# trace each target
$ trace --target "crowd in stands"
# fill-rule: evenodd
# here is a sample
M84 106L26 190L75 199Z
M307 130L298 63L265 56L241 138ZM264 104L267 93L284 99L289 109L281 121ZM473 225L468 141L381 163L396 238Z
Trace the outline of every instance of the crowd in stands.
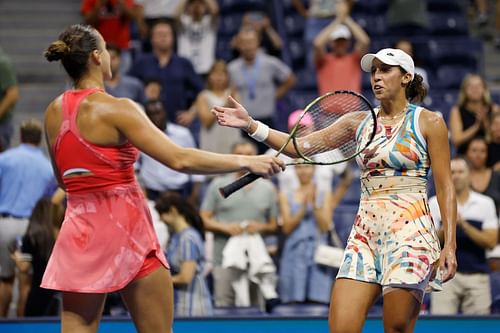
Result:
M441 113L448 124L454 158L450 164L458 201L457 242L458 274L441 292L432 295L430 311L437 314L477 314L500 313L500 246L498 242L500 202L500 111L498 95L492 95L482 74L482 41L469 36L466 16L471 5L478 18L472 23L482 26L490 19L485 1L334 0L330 1L190 0L81 0L82 20L98 29L106 41L111 58L112 79L105 82L106 91L113 96L129 98L142 106L147 117L174 142L185 147L197 147L214 152L243 154L274 153L265 146L245 139L239 130L219 126L209 110L215 105L224 105L229 95L243 103L253 118L283 131L295 124L302 107L319 94L340 89L351 89L371 98L369 76L359 68L360 59L367 52L390 46L401 49L413 56L429 92L422 106ZM175 295L175 314L181 316L210 316L225 308L250 307L271 312L282 304L323 304L325 313L337 268L316 263L314 257L318 244L343 245L354 220L360 193L357 167L353 164L290 167L272 180L260 179L224 200L217 190L241 174L212 177L182 174L168 168L146 155L142 155L136 165L137 176L149 201L159 238L171 266ZM16 78L10 60L0 51L0 242L0 317L8 314L16 274L19 287L17 316L57 315L57 294L39 288L39 282L61 223L64 199L57 190L53 172L39 145L44 132L40 123L30 119L21 125L21 144L17 147L8 147L13 132L12 111L18 96ZM429 204L440 234L440 214L430 181ZM500 48L500 3L497 7L495 42ZM107 314L119 313L120 301L115 299L116 303L106 307ZM311 126L306 116L299 126Z

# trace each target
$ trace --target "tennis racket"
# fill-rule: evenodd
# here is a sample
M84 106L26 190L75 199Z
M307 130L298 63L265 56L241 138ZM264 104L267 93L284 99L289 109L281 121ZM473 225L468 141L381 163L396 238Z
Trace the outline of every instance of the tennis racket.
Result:
M290 131L288 139L278 151L276 156L280 155L291 141L295 152L299 159L286 165L308 164L327 165L341 163L354 158L362 152L372 141L375 135L377 124L376 113L368 100L362 95L352 91L342 90L328 93L316 98L308 104L298 118L294 126ZM259 178L256 174L248 173L218 190L225 199L231 194Z

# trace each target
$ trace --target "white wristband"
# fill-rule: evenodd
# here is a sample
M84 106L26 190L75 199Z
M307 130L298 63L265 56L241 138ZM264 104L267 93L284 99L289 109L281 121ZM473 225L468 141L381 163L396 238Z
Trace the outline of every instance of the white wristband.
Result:
M247 134L255 140L259 142L262 142L266 140L269 134L269 127L265 124L259 121L256 121L257 127L254 133L250 134L250 133Z

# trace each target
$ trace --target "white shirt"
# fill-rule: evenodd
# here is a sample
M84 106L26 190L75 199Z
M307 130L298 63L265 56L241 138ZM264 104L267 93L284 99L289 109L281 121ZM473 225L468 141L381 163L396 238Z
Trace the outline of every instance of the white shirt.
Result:
M147 19L151 19L163 17L174 17L176 9L180 1L181 0L135 0L135 4L143 6L144 10L144 17Z
M194 22L191 16L183 14L180 19L181 27L178 36L178 55L189 59L193 65L196 73L201 74L207 74L215 60L216 34L216 26L211 15L206 15L198 22Z

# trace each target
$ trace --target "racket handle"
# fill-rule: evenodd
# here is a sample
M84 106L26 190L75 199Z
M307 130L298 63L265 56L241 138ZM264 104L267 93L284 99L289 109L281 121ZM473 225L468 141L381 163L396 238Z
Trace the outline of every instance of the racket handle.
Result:
M243 176L237 179L233 182L223 187L219 188L219 191L223 198L226 198L243 187L251 183L261 177L261 176L252 173L248 173Z

